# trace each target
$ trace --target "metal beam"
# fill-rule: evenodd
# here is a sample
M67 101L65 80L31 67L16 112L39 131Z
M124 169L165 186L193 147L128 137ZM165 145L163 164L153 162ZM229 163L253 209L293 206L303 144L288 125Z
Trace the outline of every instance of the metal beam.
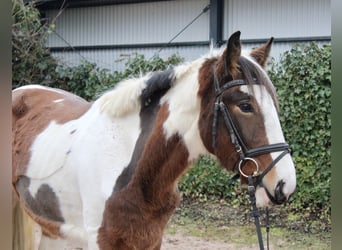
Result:
M97 45L75 46L64 46L48 47L51 51L55 52L66 51L71 51L98 50L105 50L126 49L131 49L152 48L160 48L164 47L173 48L182 47L205 46L209 46L209 42L207 41L200 41L196 42L183 42L173 43L167 44L169 43L155 43L133 44L129 44L107 45Z
M224 0L210 0L210 16L209 35L209 39L213 41L214 45L220 47L223 43L223 18L224 20L223 14L224 4Z
M174 1L172 0L24 0L25 3L32 2L34 2L36 7L40 10L45 11L43 10L54 9L59 9L63 6L65 8L70 8L91 7L104 6L109 5L128 4L132 4L149 2L170 1Z
M124 49L128 49L151 48L159 48L167 45L169 47L175 48L189 46L189 47L196 46L208 46L210 42L206 41L199 41L195 42L181 42L168 44L166 43L155 43L133 44L129 44L107 45L97 45L75 46L64 46L48 47L51 51L55 52L66 51L71 51L75 50L79 51L90 50ZM294 43L299 42L297 43L304 42L331 42L331 36L318 36L314 37L293 37L275 38L273 43ZM264 43L269 39L241 39L242 44L253 44ZM228 42L226 40L222 40L222 43Z

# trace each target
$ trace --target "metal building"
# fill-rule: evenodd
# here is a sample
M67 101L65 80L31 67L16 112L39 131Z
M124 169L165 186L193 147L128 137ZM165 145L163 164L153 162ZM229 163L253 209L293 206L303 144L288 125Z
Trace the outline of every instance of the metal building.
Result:
M225 43L230 34L237 30L241 30L242 34L241 38L245 48L255 47L272 36L276 38L271 54L277 61L281 53L291 48L293 43L315 41L321 44L331 42L331 13L330 0L153 0L96 0L44 0L36 2L38 7L43 15L51 22L56 22L55 31L50 35L47 45L53 53L61 62L71 65L79 64L83 60L97 63L98 66L112 70L123 70L123 62L115 62L123 54L131 54L135 52L144 54L147 59L159 54L163 59L172 54L177 53L187 60L195 59L209 51L209 46L211 39L217 46Z

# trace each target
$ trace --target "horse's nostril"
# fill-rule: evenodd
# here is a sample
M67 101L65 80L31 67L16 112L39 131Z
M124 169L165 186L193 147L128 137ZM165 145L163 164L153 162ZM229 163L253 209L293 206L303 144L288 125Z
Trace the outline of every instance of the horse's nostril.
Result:
M275 191L275 199L278 204L282 204L283 203L287 200L286 196L283 192L283 188L285 184L286 183L281 180L277 185Z

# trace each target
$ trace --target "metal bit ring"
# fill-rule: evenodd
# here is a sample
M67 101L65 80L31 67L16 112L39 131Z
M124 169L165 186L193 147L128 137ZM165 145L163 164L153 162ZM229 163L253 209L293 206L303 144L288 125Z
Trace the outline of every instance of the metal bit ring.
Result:
M253 162L256 167L256 169L253 173L253 177L258 175L259 173L259 166L257 162L257 161L252 158L247 157L241 160L240 161L238 165L238 168L241 175L247 178L248 178L248 175L243 172L241 168L242 167L242 163L246 163L244 162L249 161Z

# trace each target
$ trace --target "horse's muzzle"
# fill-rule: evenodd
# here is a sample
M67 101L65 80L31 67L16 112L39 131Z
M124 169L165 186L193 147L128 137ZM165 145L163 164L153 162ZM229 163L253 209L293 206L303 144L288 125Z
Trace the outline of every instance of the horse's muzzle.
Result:
M265 190L268 197L271 201L271 202L275 204L280 205L284 203L288 200L287 196L284 194L283 190L285 183L283 180L280 180L277 185L274 192L274 196L271 195L267 189L266 187Z
M281 181L279 181L275 189L275 198L276 204L283 204L287 199L286 195L283 192L283 188L285 184L282 179Z

